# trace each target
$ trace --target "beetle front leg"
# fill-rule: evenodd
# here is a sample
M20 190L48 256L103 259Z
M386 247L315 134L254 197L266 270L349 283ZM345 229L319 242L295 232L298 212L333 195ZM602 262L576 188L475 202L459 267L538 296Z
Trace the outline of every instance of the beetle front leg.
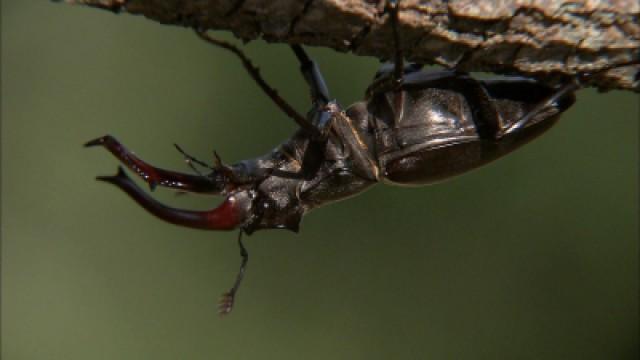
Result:
M228 42L215 38L209 35L204 31L196 30L196 34L202 39L209 43L229 51L236 55L241 61L243 66L247 71L251 77L266 95L289 117L296 122L299 126L310 134L315 134L315 129L311 123L303 116L299 114L296 110L281 97L279 96L277 91L266 83L260 74L259 70L244 53L242 50Z
M329 131L333 123L338 108L335 102L330 102L328 105L324 106L314 114L314 121L318 134L310 139L301 160L300 169L298 172L293 172L276 169L270 169L269 174L277 177L289 179L300 179L309 180L314 177L325 161L325 152L329 138Z
M309 57L300 45L290 45L300 64L300 69L311 91L311 96L314 107L321 107L327 105L330 101L329 96L329 92L324 79L316 63L312 60Z
M224 188L224 184L209 177L199 176L166 170L155 167L141 160L125 147L120 142L110 135L107 135L87 142L84 147L103 146L109 151L125 165L141 177L144 181L148 183L151 190L153 191L157 185L196 193L219 194Z
M548 98L541 101L517 121L512 124L502 132L501 136L509 135L522 129L537 115L541 112L551 107L560 99L570 93L574 92L580 88L579 82L575 79L560 87L552 94Z

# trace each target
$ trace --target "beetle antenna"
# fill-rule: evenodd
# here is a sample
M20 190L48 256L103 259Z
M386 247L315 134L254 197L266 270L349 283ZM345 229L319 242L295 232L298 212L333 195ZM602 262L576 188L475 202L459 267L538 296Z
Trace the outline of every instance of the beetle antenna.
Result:
M186 158L184 159L187 164L197 175L205 177L203 176L205 176L199 169L195 167L192 160L188 158Z
M228 314L232 311L234 304L236 294L243 279L246 270L246 266L248 261L248 253L242 242L243 230L240 230L238 237L238 242L242 259L241 265L234 284L230 290L223 294L220 300L218 308L220 316L224 316Z
M197 174L201 176L205 176L202 172L195 167L194 163L211 170L215 170L215 168L201 161L185 152L179 145L174 143L175 148L184 156L184 159L188 166Z

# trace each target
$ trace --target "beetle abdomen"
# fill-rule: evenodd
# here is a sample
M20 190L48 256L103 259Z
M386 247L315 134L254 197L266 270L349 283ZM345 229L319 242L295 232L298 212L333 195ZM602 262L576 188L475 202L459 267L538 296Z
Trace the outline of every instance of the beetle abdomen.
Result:
M487 104L474 104L461 93L439 88L412 89L403 91L403 109L397 120L391 114L397 114L393 101L393 92L379 95L370 105L376 136L377 155L383 181L403 185L425 185L435 183L466 172L490 162L520 147L547 130L554 124L560 113L568 108L573 102L573 93L539 111L525 127L508 135L502 135L513 124L553 92L553 88L522 80L521 86L531 84L529 99L514 98L512 94L495 91L488 93L490 108L499 109L490 117L485 113L479 116L479 111L487 111ZM492 82L485 87L489 91L504 87L500 82ZM478 133L480 127L497 129L495 134ZM481 122L489 117L495 122L489 126Z
M463 173L480 166L496 158L495 156L489 158L487 150L485 152L483 141L478 139L474 140L436 147L428 147L406 153L402 156L397 156L388 160L385 165L383 175L384 181L401 185L411 185L415 186L433 184Z

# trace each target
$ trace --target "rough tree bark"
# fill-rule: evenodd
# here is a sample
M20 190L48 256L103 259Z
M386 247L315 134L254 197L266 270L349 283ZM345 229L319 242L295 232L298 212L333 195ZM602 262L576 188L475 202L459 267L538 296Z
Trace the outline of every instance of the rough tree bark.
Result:
M640 93L640 1L634 0L401 0L400 5L400 26L401 46L407 59L416 62L437 64L466 71L483 71L524 75L551 82L577 74L600 72L589 78L589 84L602 90L624 89ZM143 15L158 22L202 29L230 30L239 38L247 41L258 38L273 42L298 43L331 48L384 59L392 58L393 48L388 16L381 11L384 0L66 0L71 3L78 3L119 12ZM627 64L631 62L636 64L603 71L617 64Z

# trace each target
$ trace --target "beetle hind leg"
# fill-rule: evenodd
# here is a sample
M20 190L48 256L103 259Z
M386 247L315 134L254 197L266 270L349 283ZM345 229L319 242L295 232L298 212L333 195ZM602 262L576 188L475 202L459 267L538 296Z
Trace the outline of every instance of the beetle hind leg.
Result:
M580 89L580 83L575 79L559 87L547 98L541 101L537 104L518 120L502 131L501 136L506 136L519 131L525 127L537 115L549 108L558 106L556 103L564 97Z

